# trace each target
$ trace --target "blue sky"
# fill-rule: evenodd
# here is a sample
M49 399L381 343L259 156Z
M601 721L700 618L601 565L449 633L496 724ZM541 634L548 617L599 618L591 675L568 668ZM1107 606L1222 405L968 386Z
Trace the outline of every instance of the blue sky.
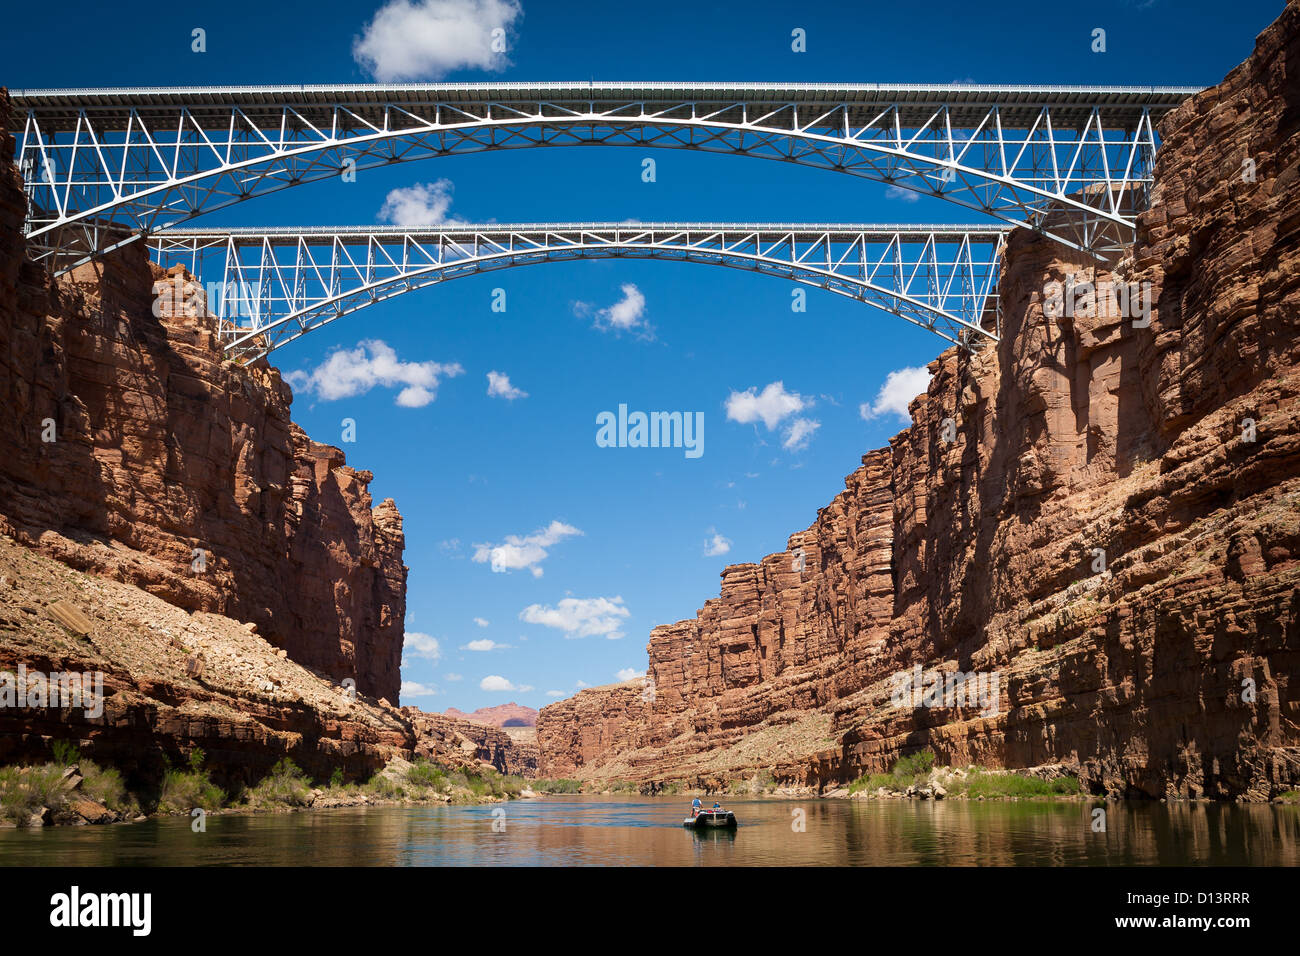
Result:
M315 439L341 445L343 418L357 421L357 441L342 445L353 467L373 470L375 500L393 496L405 516L410 586L404 702L432 710L516 701L534 706L644 669L649 628L690 616L717 591L722 567L784 549L788 534L807 527L868 450L884 445L906 422L891 411L864 418L892 371L923 366L942 350L943 340L861 304L810 289L806 314L790 312L790 285L768 278L691 264L604 261L549 264L465 279L390 301L329 326L277 353L277 363L300 383L293 416ZM410 79L792 81L1125 84L1213 84L1251 52L1255 36L1283 7L1277 0L967 4L700 3L610 4L491 0L436 0L396 5L321 2L294 8L268 4L233 18L229 3L196 2L160 15L157 7L65 2L53 24L45 7L29 4L6 11L2 80L11 87L371 82L397 70ZM267 196L196 221L216 225L359 225L377 222L389 200L468 221L671 220L961 222L974 214L938 200L894 198L883 186L821 171L730 157L658 150L656 183L641 182L642 150L585 148L479 154L397 166ZM597 448L594 416L622 403L634 410L704 412L704 455L688 460L679 449ZM728 396L773 386L759 410L802 404L769 427L728 419ZM481 26L507 23L507 61L489 62L473 53ZM312 372L332 357L353 371L352 389ZM804 441L785 447L798 419L819 425ZM1107 29L1108 53L1089 50L1094 27ZM507 289L507 312L491 312L491 289ZM207 53L190 52L194 27L207 30ZM372 362L388 349L399 363L391 375ZM807 53L790 50L794 28L807 31ZM489 396L489 371L505 374L510 384ZM421 33L432 12L444 15L444 30Z

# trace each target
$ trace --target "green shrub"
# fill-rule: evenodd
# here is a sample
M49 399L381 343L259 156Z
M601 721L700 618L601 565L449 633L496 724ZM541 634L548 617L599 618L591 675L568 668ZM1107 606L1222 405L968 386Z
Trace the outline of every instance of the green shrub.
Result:
M849 793L853 794L863 790L873 793L882 787L890 790L895 786L896 781L892 774L871 774L860 777L849 785Z
M80 762L80 753L77 747L69 741L61 740L51 742L51 748L54 758L54 762L62 767L67 767Z
M966 780L954 784L955 790L971 798L1005 798L1010 797L1027 798L1078 794L1081 790L1077 777L1065 777L1049 780L1014 773L993 774L978 769L967 776Z
M401 782L392 776L381 772L374 775L367 784L367 788L375 795L380 798L394 800L403 798L405 794L405 789Z
M925 750L897 759L888 774L877 774L863 775L849 785L850 794L865 790L873 793L881 787L896 791L905 791L907 787L917 785L922 782L921 778L928 776L935 763L935 754L929 750Z
M335 768L331 776L329 784L330 787L336 789L344 787L344 775L341 768Z
M81 792L89 799L101 803L110 810L121 812L138 810L135 800L129 796L119 771L113 768L102 768L92 762L87 761L80 764L83 777Z
M416 787L431 789L439 793L445 792L451 786L446 771L438 765L426 760L419 760L407 771L406 778L409 783Z
M891 772L897 778L914 777L923 774L928 774L935 764L935 754L929 750L924 750L914 754L900 758L894 765Z
M300 807L309 805L311 801L310 785L305 775L289 758L281 758L270 771L248 794L249 804L260 805Z
M531 781L531 787L535 792L573 794L581 792L582 788L582 782L576 779L565 778L553 779L539 779Z
M169 813L189 811L196 808L211 810L219 809L226 803L227 795L223 790L211 781L205 772L170 769L165 771L157 808L159 812Z
M0 814L4 819L19 825L25 825L32 816L44 807L54 810L61 808L66 803L66 792L61 785L65 766L57 764L45 764L36 766L24 767L13 766L0 768Z
M504 775L494 769L484 768L481 772L481 778L488 794L495 797L517 797L522 791L524 787L524 779L516 775Z

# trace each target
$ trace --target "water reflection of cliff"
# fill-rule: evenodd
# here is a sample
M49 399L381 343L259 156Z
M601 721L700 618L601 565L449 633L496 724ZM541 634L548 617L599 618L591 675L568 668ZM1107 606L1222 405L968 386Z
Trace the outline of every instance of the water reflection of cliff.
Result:
M173 865L424 866L431 865L958 865L963 866L1300 865L1300 806L1070 802L1059 803L743 800L729 804L743 822L738 831L699 833L680 827L686 808L682 799L568 797L485 806L358 810L209 817L207 833L193 834L185 817L117 827L52 829L45 832L0 831L0 864L92 866ZM1094 831L1092 812L1099 805L1107 811L1105 832Z

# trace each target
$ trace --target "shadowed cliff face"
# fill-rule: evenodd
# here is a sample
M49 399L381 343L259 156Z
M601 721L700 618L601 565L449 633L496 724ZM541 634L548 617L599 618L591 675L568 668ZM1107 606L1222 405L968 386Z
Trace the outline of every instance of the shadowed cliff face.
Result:
M714 783L767 771L784 780L823 784L886 769L899 755L930 746L945 763L1016 767L1070 763L1093 791L1150 795L1267 797L1300 781L1297 590L1300 585L1300 90L1300 6L1292 4L1260 38L1251 60L1166 119L1152 200L1129 256L1108 269L1025 232L1009 239L1001 283L1003 337L998 346L969 354L947 351L931 364L932 385L911 405L914 423L846 479L846 489L781 553L723 571L721 592L692 618L651 632L647 688L597 688L542 709L538 723L543 775ZM1052 287L1072 280L1150 290L1150 324L1099 306L1064 316L1050 306ZM897 697L898 677L916 666L996 680L995 708L938 695L920 706Z
M256 624L260 633L292 658L336 680L354 679L360 692L397 702L405 604L402 519L391 500L373 508L367 487L371 474L346 467L342 451L311 440L289 420L291 393L276 369L223 362L212 321L164 298L161 318L154 314L155 284L165 276L149 263L140 243L57 281L26 259L22 235L25 199L7 139L0 168L0 401L0 529L74 567L132 583L180 608L213 612ZM0 129L7 119L8 99L0 92Z

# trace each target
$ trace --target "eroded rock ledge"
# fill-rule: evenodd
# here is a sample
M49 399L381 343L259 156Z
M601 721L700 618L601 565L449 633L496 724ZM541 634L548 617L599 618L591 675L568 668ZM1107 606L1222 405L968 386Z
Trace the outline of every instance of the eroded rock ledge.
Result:
M690 619L653 630L647 650L651 695L637 683L592 689L542 709L538 725L543 775L715 785L764 770L787 782L828 786L887 769L899 755L930 747L944 764L1018 768L1065 762L1092 791L1154 796L1267 798L1300 782L1300 689L1297 685L1300 513L1300 6L1290 3L1243 66L1166 118L1153 198L1130 254L1110 270L1026 233L1013 235L1003 264L1001 344L972 354L949 350L931 364L932 384L912 405L913 424L846 478L846 489L779 553L723 571L721 593ZM1049 317L1044 310L1049 284L1069 278L1149 283L1156 307L1145 329L1120 316ZM998 675L999 709L892 706L892 676L916 666ZM956 442L941 441L943 421L956 421ZM1098 548L1105 552L1105 573L1093 571ZM1242 176L1246 158L1255 160L1255 180Z

